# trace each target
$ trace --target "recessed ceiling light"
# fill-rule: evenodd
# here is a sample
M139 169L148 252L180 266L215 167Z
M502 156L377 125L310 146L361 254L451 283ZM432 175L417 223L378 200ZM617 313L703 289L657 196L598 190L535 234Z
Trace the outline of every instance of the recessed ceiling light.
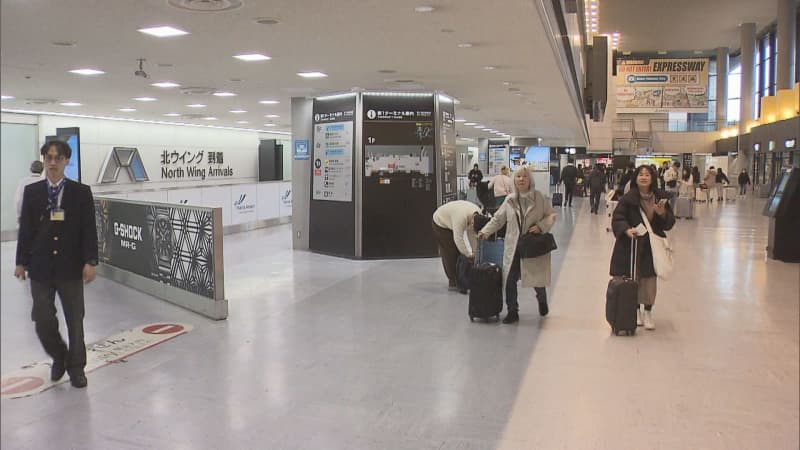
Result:
M444 33L452 33L456 31L454 29L446 28L442 28L440 31Z
M167 113L163 115L165 116L172 117L177 117L181 115L180 113Z
M134 108L121 108L117 110L121 112L134 112L137 110Z
M133 98L133 100L144 102L150 102L158 100L156 98L148 97L136 97L138 98Z
M327 77L327 74L317 71L307 71L303 72L298 72L297 75L304 78L322 78Z
M63 102L59 104L62 106L74 107L81 106L82 106L82 104L77 102Z
M272 58L269 56L258 53L254 53L252 54L246 54L234 55L233 57L241 60L250 62L255 61L262 61L269 60Z
M223 92L214 92L213 94L214 96L223 97L230 97L235 96L238 94L231 92L221 91Z
M476 123L470 122L465 122L464 125L467 126L472 126L476 125Z
M174 64L170 63L157 63L157 66L163 68L170 68L174 67Z
M278 118L281 116L274 114L269 114L264 116L266 118Z
M463 43L459 43L458 46L460 48L472 48L474 44L467 42Z
M269 127L274 127L277 125L273 123L266 123L268 124L264 124L264 126Z
M422 6L418 6L414 8L415 12L420 13L427 13L431 12L435 10L435 8L431 6L424 5Z
M68 71L71 73L88 76L105 74L105 72L100 70L88 68L84 68L82 69L75 69Z
M0 98L0 99L4 100L8 100L16 98L14 96L6 95L2 95Z
M262 104L269 104L269 105L281 103L279 101L275 100L262 100L258 102Z
M388 69L382 69L378 71L379 73L388 74L392 74L396 73L396 70Z
M457 119L456 117L455 122L466 122L466 119L458 118Z
M76 43L71 41L54 41L56 42L52 42L52 45L60 47L72 47L76 45Z
M238 121L235 123L240 124L247 124L250 122L248 121Z
M666 55L667 53L667 51L663 50L658 51L658 54L661 55Z
M180 85L176 83L167 81L163 82L152 83L151 86L163 88L170 88L179 87Z
M483 67L485 71L486 70L494 70L497 68L494 66L488 65Z
M204 104L190 104L186 106L190 108L204 108L207 106Z
M245 110L237 109L233 109L235 110L230 110L229 112L234 114L238 114L247 113L247 111Z
M474 128L479 129L485 129L486 127L482 125L475 125Z
M204 117L203 120L212 121L214 121L219 120L215 117Z
M161 26L159 27L144 28L137 30L140 32L157 37L161 38L165 37L169 37L180 36L190 34L183 30L168 26Z

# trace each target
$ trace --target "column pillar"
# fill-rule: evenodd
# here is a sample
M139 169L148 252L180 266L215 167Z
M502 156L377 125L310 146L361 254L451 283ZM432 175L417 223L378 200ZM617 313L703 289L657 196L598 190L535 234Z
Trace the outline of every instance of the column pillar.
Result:
M742 69L740 99L740 110L739 135L747 134L747 124L753 119L754 83L754 66L756 31L756 27L755 23L745 23L740 25L741 65ZM739 157L743 159L744 166L751 172L752 166L753 148L740 148Z
M727 76L729 69L729 49L726 47L718 47L716 50L716 96L717 100L716 109L716 116L717 130L720 130L726 126L727 122Z
M796 12L797 8L795 0L778 0L777 29L777 46L776 89L790 89L794 87L795 62L796 46L796 33L797 19Z

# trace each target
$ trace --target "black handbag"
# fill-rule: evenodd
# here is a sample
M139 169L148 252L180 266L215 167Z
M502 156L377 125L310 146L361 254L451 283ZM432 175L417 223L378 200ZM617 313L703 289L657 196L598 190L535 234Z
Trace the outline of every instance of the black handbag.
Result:
M542 233L538 234L526 233L520 237L517 244L517 252L522 260L523 259L539 257L557 249L557 246L554 237L551 233Z
M527 232L519 237L516 248L517 253L521 259L535 258L546 254L558 248L557 247L554 237L551 233L543 233L535 234ZM524 215L520 205L519 210L520 214L518 218L518 222L521 232L524 222Z

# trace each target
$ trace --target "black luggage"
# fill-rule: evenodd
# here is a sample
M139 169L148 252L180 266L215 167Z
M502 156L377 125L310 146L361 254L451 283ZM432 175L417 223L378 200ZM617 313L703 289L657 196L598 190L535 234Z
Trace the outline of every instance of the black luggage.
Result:
M469 272L469 284L470 288L468 313L471 321L477 318L488 321L495 316L498 321L499 316L503 308L502 285L502 269L497 265L492 263L482 262L481 255L481 248L484 244L484 241L479 241L476 256L476 263Z
M638 267L637 260L638 256L636 248L638 243L638 237L633 239L631 250L631 277L622 276L616 276L611 279L608 284L606 299L606 318L612 330L612 335L618 335L623 333L629 336L635 335L637 327L638 295L638 284L636 271Z
M469 289L469 276L472 269L472 263L467 257L462 254L459 254L457 262L457 285L459 292L464 293Z
M555 207L561 207L563 203L563 195L559 190L558 185L556 185L556 190L557 191L552 194L552 206Z
M485 208L482 214L476 215L474 220L473 227L476 233L479 233L489 222L492 218L493 212L491 212ZM506 231L506 225L503 225L497 232L490 236L488 240L493 241L497 238L504 238Z

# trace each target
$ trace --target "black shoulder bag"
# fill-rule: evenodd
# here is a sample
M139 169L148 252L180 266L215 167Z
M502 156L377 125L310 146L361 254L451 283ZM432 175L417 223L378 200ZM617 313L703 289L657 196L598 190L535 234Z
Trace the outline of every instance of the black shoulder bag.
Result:
M535 258L546 254L558 248L557 247L554 237L551 233L543 233L535 234L527 232L520 234L517 244L516 251L521 259ZM521 207L521 203L518 201L519 215L518 220L520 231L522 233L524 225L524 214Z

